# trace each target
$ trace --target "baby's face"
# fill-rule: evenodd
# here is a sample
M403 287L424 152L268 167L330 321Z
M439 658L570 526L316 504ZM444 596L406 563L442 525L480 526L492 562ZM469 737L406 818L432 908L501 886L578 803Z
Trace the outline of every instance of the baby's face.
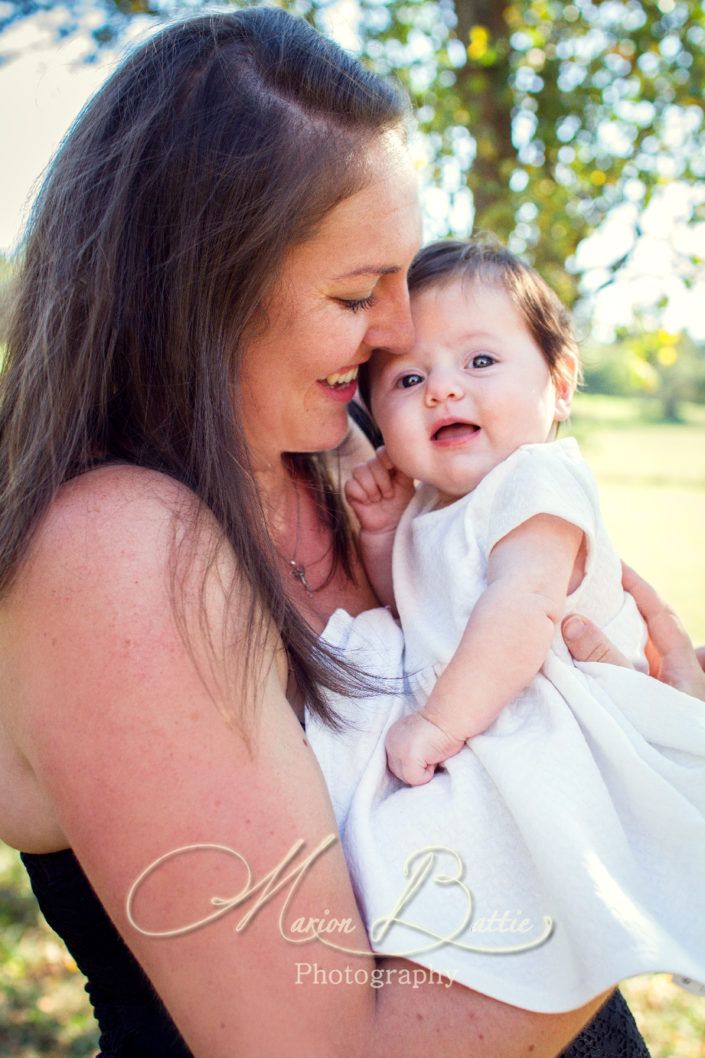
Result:
M447 285L429 288L411 297L416 342L408 354L375 353L371 365L371 405L392 461L407 474L435 486L447 504L474 489L481 479L522 444L545 442L552 436L554 423L568 416L573 386L553 382L542 352L533 339L521 315L502 286L452 280Z

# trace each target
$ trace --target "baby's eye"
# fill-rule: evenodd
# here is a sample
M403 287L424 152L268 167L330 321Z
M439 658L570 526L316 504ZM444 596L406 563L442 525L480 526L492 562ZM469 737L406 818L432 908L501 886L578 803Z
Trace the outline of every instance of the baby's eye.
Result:
M398 379L396 384L398 388L410 388L416 386L422 382L423 382L423 376L417 372L409 372Z
M482 353L474 356L471 361L471 366L474 368L485 368L497 363L496 359L490 354Z

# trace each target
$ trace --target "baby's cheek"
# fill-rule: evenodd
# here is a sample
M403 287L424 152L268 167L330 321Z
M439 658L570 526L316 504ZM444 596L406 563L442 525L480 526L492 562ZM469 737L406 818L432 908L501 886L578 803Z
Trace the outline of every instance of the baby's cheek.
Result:
M385 446L390 458L396 467L410 477L416 477L420 474L418 448L418 439L408 435L393 432L389 440L384 433Z
M385 410L386 411L374 417L383 437L385 446L390 455L392 451L402 452L404 447L404 438L405 430L402 416L395 415Z
M536 402L535 398L525 390L521 392L511 391L507 392L499 399L493 402L487 410L485 417L485 423L507 437L521 432L526 423L528 408L533 412Z

